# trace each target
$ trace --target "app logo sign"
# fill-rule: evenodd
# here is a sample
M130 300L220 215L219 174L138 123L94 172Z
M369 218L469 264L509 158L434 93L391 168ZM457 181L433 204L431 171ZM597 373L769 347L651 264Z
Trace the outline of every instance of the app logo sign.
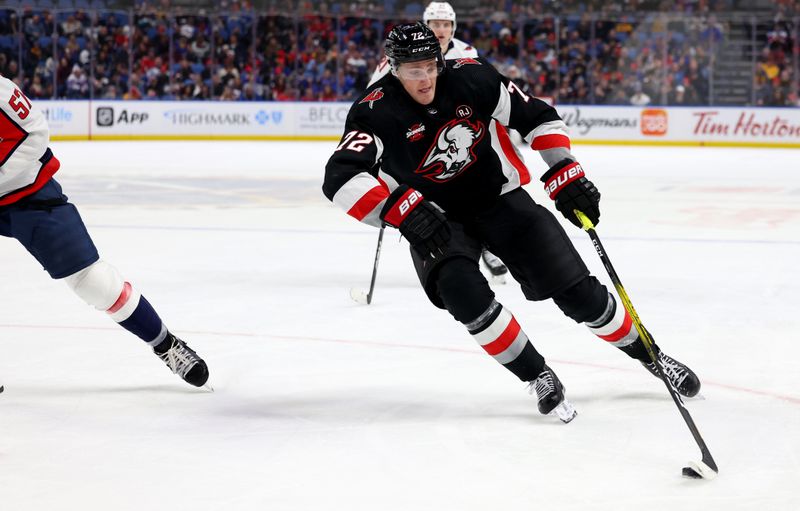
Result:
M119 111L117 116L113 107L98 107L96 110L96 123L98 127L111 127L115 125L123 125L142 124L149 118L149 114L145 112L140 112L130 111L126 108Z
M666 110L662 109L644 109L641 113L641 134L648 136L662 136L666 134L668 130L668 114Z
M96 111L96 122L98 126L103 127L109 127L113 126L114 122L114 112L113 108L109 107L98 107Z

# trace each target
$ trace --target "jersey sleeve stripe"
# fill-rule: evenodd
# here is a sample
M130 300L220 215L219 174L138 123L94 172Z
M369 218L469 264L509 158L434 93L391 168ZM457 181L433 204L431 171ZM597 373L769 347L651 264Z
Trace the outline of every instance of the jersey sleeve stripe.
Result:
M568 136L560 134L551 134L547 135L543 135L536 137L531 145L532 149L539 151L562 147L561 148L571 149L571 143Z
M33 183L21 188L12 191L4 195L0 195L0 206L8 205L36 192L42 188L53 176L60 169L60 161L53 155L49 148L43 158L42 159L46 161L42 165ZM49 155L49 159L44 159Z
M377 199L382 193L382 198L388 197L389 193L380 183L375 177L366 172L361 172L349 179L334 195L332 200L338 207L347 212L353 211L355 213L359 211L363 211L371 204L373 206L382 199Z
M377 208L381 204L385 201L389 194L386 189L379 185L373 188L358 200L347 212L350 215L360 221Z
M530 183L531 179L529 171L517 152L511 140L505 127L498 123L496 126L497 136L504 155L508 160L511 165L515 168L519 175L520 185L524 185Z
M554 120L542 124L538 126L526 137L526 141L531 144L532 149L539 151L556 148L562 148L571 149L568 128L562 120Z

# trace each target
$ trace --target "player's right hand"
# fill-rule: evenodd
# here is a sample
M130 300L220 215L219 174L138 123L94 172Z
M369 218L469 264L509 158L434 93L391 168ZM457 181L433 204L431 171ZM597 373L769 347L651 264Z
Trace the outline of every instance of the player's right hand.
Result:
M581 212L596 226L599 221L600 213L599 208L600 194L594 184L585 177L583 169L578 163L566 158L555 165L542 176L541 181L545 184L544 189L554 201L556 207L566 219L578 227L582 228L582 223L574 213L576 209Z
M400 185L388 198L381 212L380 216L383 221L399 229L401 233L413 247L428 252L434 257L443 254L451 235L447 220L440 208L434 204L424 199L421 193L405 185Z

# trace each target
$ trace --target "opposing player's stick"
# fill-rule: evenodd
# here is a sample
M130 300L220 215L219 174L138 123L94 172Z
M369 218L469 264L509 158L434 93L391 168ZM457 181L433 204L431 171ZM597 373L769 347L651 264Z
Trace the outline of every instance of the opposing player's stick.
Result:
M659 375L666 386L702 453L702 461L697 462L689 461L689 466L683 468L682 473L685 477L712 479L718 474L718 468L712 456L690 414L677 391L671 384L664 373L653 347L654 342L648 331L644 327L605 251L591 221L580 211L574 210L584 229L588 234L626 310L630 316L650 358L654 362Z
M350 288L350 294L351 298L358 303L366 305L370 305L373 297L377 273L385 226L383 224L380 229L376 249L374 263L369 291L365 293L362 289L356 288Z

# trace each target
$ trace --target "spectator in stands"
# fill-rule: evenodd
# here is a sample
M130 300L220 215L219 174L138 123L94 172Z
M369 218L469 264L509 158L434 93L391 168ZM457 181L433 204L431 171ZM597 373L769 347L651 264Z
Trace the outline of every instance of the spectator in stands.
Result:
M136 99L151 90L155 97L202 98L221 96L233 76L232 94L244 99L254 97L300 99L296 90L319 98L349 100L362 88L380 50L380 41L394 18L381 10L387 4L402 12L409 0L322 4L308 1L271 0L267 11L249 11L252 1L225 0L215 5L217 12L187 14L171 6L168 0L136 1L133 15L109 11L49 11L26 5L21 10L0 8L0 73L21 75L29 93L75 97L66 84L75 63L94 78L89 89L95 96L122 95ZM501 68L516 66L537 96L557 96L560 103L630 104L634 83L642 84L642 92L653 101L695 105L709 103L712 54L723 44L730 21L719 22L712 11L730 7L727 2L682 1L677 4L653 0L536 0L527 3L518 0L474 0L473 19L459 24L460 35ZM795 103L794 26L785 20L800 13L798 0L773 0L774 21L768 32L756 32L765 48L755 67L757 104ZM685 13L680 16L640 16L639 12L658 8ZM275 91L269 86L282 74L289 85ZM212 75L223 74L212 84ZM9 70L13 60L16 71Z
M204 35L201 32L191 44L190 47L190 51L193 56L195 61L200 62L204 61L206 57L210 52L210 44L205 39Z
M636 82L634 85L634 92L630 99L630 104L636 106L645 106L650 104L651 100L650 96L643 91L642 83Z
M74 64L71 72L66 81L67 97L71 99L76 99L88 97L88 90L89 86L87 77L83 70L79 64Z
M319 100L322 101L337 101L337 96L336 91L333 89L331 84L325 84L320 95Z
M123 99L130 100L138 100L143 98L143 92L142 94L143 85L139 74L133 73L131 76L128 91L123 95Z
M107 99L109 100L118 98L117 91L116 87L112 84L102 88L103 92L100 97L103 99Z

